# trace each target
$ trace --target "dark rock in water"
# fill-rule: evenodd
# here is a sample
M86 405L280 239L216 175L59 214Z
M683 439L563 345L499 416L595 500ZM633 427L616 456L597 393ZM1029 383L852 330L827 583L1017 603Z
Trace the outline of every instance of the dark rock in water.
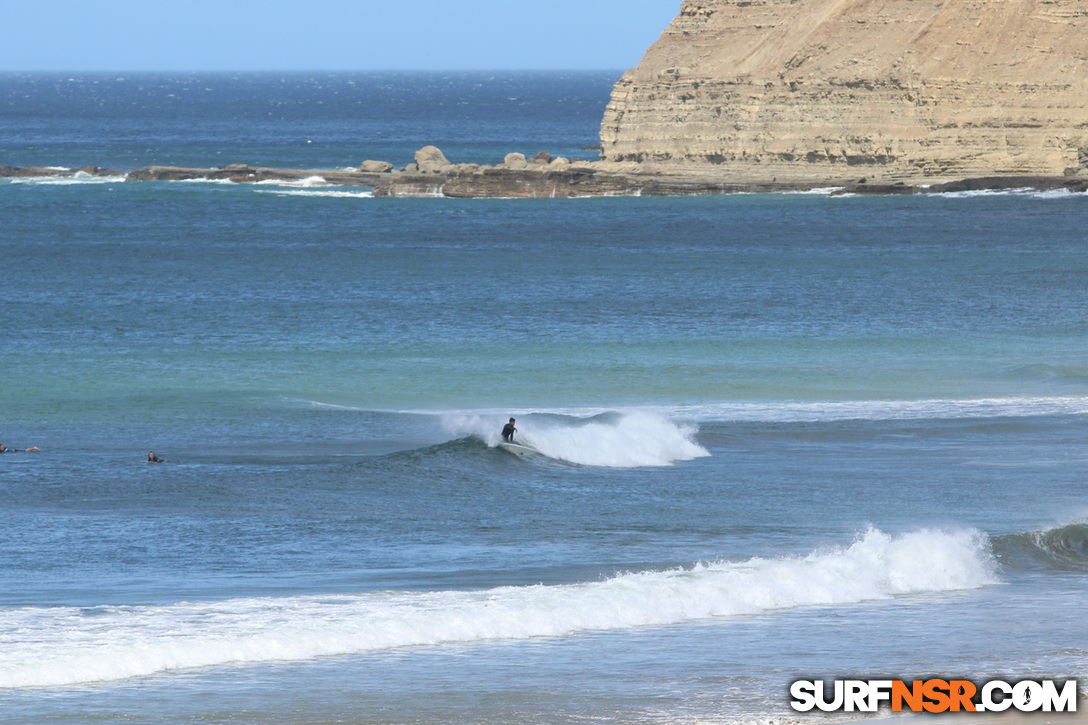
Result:
M26 167L0 166L0 178L26 178L43 177L65 175L71 175L70 172L59 173L56 169L50 169L43 167Z
M87 166L76 168L64 168L32 166L28 167L0 166L0 178L23 178L70 177L78 173L83 173L94 176L119 176L124 175L125 171L106 169L96 166Z
M153 166L135 170L128 173L125 181L158 181L227 180L237 183L251 183L266 181L296 182L313 179L321 179L330 184L357 186L375 186L388 173L373 173L332 169L280 169L260 167L252 167L241 164L232 164L213 169Z
M564 198L580 196L635 195L639 194L639 185L624 177L609 175L599 175L589 169L572 169L558 174L525 169L487 169L475 173L447 175L441 184L430 181L405 180L374 188L375 196L440 196L463 198L485 197L496 198Z
M897 195L1029 188L1039 190L1063 189L1079 193L1088 192L1088 178L1032 176L1010 177L984 177L928 186L915 186L904 183L880 184L864 179L851 182L723 182L715 178L681 174L618 173L613 165L572 161L555 157L547 164L539 153L529 164L521 154L509 154L507 163L497 167L449 163L438 171L422 172L414 162L402 170L390 170L381 162L382 171L360 171L336 169L282 169L233 164L211 169L153 166L128 172L126 181L228 180L239 184L265 181L326 183L334 185L373 187L376 197L537 198L559 198L605 196L665 196L802 191L835 186L835 194ZM71 176L79 172L101 175L120 175L124 172L88 167L77 169L0 166L0 177Z
M173 167L152 166L131 171L126 177L126 181L181 181L201 179L227 179L234 175L241 174L240 170L229 167L221 167L217 169L200 169Z
M607 173L584 165L574 166L564 162L552 171L551 164L546 167L480 169L471 173L450 173L439 178L404 175L397 176L375 187L374 195L378 197L420 197L441 196L459 198L555 198L656 195L699 195L744 192L768 192L807 187L744 184L733 185L687 179Z
M1063 177L1021 176L1010 176L1008 177L987 177L968 179L940 184L927 187L927 191L933 193L964 192L962 191L1004 190L1021 188L1041 191L1063 189L1076 193L1082 193L1088 190L1088 180Z
M849 194L880 195L908 195L919 193L919 189L913 186L909 186L902 183L888 184L870 184L864 179L854 184L850 184L832 193L833 196Z

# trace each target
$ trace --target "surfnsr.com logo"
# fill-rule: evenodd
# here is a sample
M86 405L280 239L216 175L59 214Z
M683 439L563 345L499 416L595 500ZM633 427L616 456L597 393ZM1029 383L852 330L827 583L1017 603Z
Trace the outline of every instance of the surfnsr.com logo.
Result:
M1077 681L1068 679L1060 685L1054 680L1024 680L1012 683L999 680L988 681L979 686L968 680L927 679L908 682L901 680L834 680L830 692L823 680L797 680L790 686L791 706L795 711L808 712L815 708L822 711L875 712L886 702L893 712L909 711L937 713L966 711L971 712L1000 712L1012 709L1022 712L1075 712L1077 708Z

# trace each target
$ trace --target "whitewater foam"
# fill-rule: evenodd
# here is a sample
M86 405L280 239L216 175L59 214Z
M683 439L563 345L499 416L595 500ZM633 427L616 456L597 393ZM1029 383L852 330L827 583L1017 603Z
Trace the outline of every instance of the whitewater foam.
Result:
M261 189L257 193L271 194L282 196L321 197L344 198L373 198L373 191L352 191L318 190L282 189L273 190Z
M124 182L126 177L122 175L103 176L90 174L83 171L79 171L69 176L17 177L10 178L9 182L13 184L21 184L46 186L69 185L98 184L106 184Z
M609 413L582 419L569 416L535 414L519 419L517 441L534 448L550 458L583 465L624 468L648 466L663 466L710 455L707 450L693 440L698 430L694 425L676 423L657 413L641 411ZM447 430L458 435L472 435L495 447L501 441L500 432L506 417L477 414L446 414L443 423Z
M829 187L821 187L803 190L790 190L782 192L783 195L803 195L826 196L830 196L842 191L846 187L836 186Z
M1086 193L1063 188L1042 190L1029 187L1001 189L983 189L936 193L932 195L947 198L968 198L998 196L1015 196L1039 199L1053 199L1076 198L1084 197Z
M669 410L669 414L701 420L767 422L806 422L864 420L977 419L1001 417L1027 417L1045 415L1088 415L1088 396L1060 396L1056 397L1021 397L970 399L816 401L747 402L725 402L673 407Z
M399 647L569 636L579 633L665 625L799 607L853 604L903 595L979 588L997 581L987 538L976 531L916 531L895 538L872 528L848 546L813 553L804 557L706 563L680 569L629 573L598 582L550 586L504 587L480 591L382 592L354 595L235 599L220 602L143 606L21 608L0 612L0 688L49 687L118 680L198 667L311 659L324 656L356 654Z
M168 182L174 184L200 184L217 185L232 186L237 183L228 178L224 178L214 179L206 177L196 177L194 178L180 179Z
M256 182L256 185L305 188L316 188L330 185L328 181L323 177L319 175L313 175L300 179L272 179Z

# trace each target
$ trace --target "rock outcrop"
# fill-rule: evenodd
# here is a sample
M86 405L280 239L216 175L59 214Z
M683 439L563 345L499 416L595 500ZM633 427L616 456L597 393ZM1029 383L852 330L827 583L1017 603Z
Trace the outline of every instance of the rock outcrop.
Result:
M417 151L414 156L416 165L419 172L426 173L439 173L447 170L451 165L441 150L432 145L428 145Z
M647 173L693 173L753 181L851 180L863 177L880 182L916 182L1013 175L1088 177L1088 4L1082 0L685 0L677 17L641 61L616 84L601 127L602 157L614 170Z
M112 176L125 175L125 171L101 168L96 166L88 166L76 168L48 167L35 166L25 167L19 167L4 165L0 165L0 178L63 178L72 177L82 173L91 176Z
M295 169L256 167L243 164L232 164L213 168L199 168L152 166L130 171L125 175L125 181L189 181L200 180L229 181L237 183L282 182L306 182L312 180L318 183L355 186L375 186L385 182L391 174L387 171L368 172L337 169Z
M371 160L366 160L361 163L358 170L364 173L384 173L392 171L394 167L392 163L383 161Z
M615 173L604 164L545 157L538 153L522 170L473 164L452 164L441 172L390 170L380 161L381 171L330 169L284 169L233 164L214 168L195 168L152 166L127 172L93 167L73 168L0 166L0 178L70 178L82 175L122 178L127 182L156 181L226 180L235 183L280 183L310 187L333 185L372 187L374 197L555 198L606 196L661 196L810 191L825 184L810 182L724 180L713 175L677 174ZM953 181L939 184L871 183L863 179L826 190L832 194L894 195L1012 189L1061 190L1081 194L1088 193L1088 177L1018 176L997 176Z
M513 152L508 154L504 157L503 166L504 168L512 170L524 170L529 166L526 157L521 152Z

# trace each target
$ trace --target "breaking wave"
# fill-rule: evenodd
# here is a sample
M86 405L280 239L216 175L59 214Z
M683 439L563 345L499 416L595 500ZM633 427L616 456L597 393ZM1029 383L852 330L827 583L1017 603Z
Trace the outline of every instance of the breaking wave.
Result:
M1001 562L1009 566L1024 568L1029 567L1058 570L1088 571L1088 522L1082 521L1039 531L996 537L993 544L995 553Z
M544 586L502 587L479 591L377 592L355 595L248 598L202 603L184 602L160 606L34 607L0 610L0 688L49 687L111 681L201 667L306 660L319 657L357 654L401 647L572 636L580 633L666 625L801 607L847 605L904 595L974 589L997 582L987 538L978 532L921 530L895 537L870 528L849 545L818 551L803 557L760 558L699 564L686 568L628 573L597 582Z
M711 455L695 441L696 425L678 424L659 414L647 412L626 412L622 413L605 413L587 418L553 414L535 414L519 419L517 440L554 459L582 465L625 468L647 466L662 466ZM474 436L493 446L499 445L505 417L475 414L448 415L444 419L445 428L453 434Z
M299 179L273 179L256 182L257 186L274 186L285 187L308 188L316 188L325 187L330 185L325 178L319 175L311 175L311 176Z

